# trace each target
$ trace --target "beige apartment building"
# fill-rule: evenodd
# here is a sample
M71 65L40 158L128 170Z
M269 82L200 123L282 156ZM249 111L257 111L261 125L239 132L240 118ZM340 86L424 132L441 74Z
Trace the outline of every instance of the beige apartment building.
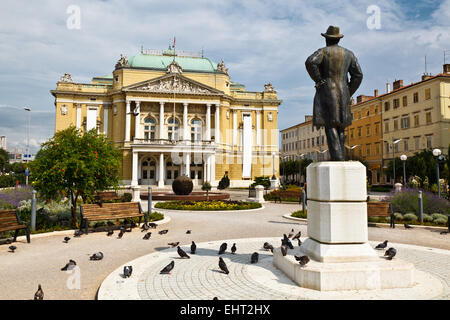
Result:
M284 157L279 161L296 160L301 156L316 161L322 160L327 160L329 157L327 142L324 128L317 130L312 124L312 116L307 115L304 122L303 122L280 131L281 137L281 157Z

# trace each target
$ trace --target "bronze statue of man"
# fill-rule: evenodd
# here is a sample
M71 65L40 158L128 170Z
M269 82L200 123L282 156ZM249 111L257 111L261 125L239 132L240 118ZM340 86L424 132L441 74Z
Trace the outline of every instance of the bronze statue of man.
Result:
M314 98L313 117L313 124L316 128L325 127L329 152L332 161L345 161L345 128L352 123L350 108L351 104L350 99L360 85L363 77L361 69L353 52L338 45L338 43L343 36L340 32L339 27L330 25L326 33L321 33L326 39L326 47L320 49L313 53L305 62L306 68L310 76L315 83L316 93ZM350 82L348 79L348 74L350 74Z

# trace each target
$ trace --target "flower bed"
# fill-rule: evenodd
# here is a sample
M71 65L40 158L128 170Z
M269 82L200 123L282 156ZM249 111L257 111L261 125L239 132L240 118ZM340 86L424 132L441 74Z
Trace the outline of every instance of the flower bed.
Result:
M32 188L28 186L18 186L20 187L3 190L0 191L0 210L7 209L13 209L19 206L22 200L28 200L32 198Z
M236 201L169 201L167 202L159 202L155 204L155 208L177 210L184 210L207 211L211 211L234 210L247 210L252 209L261 208L261 204L259 203Z
M304 213L303 210L299 210L297 211L296 211L292 213L291 214L292 217L301 218L306 219L307 217L307 211L306 209Z

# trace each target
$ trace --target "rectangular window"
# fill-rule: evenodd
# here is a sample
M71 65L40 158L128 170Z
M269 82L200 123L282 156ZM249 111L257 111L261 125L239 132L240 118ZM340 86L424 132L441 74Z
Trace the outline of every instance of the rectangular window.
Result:
M172 179L172 170L167 170L167 179Z
M395 153L399 152L399 143L395 143L397 144L394 144L394 152L397 152Z
M419 126L419 114L415 114L414 117L414 126L417 127Z
M350 136L353 140L354 136L354 129L352 129L354 128L350 129Z
M426 115L426 124L431 124L432 122L431 116L431 112L427 112Z
M385 133L388 133L389 131L389 121L385 121L384 126L385 124L385 128L384 129Z
M402 97L403 107L405 107L407 106L407 96L404 96Z
M191 179L195 179L195 170L191 170L190 173L190 177Z
M371 144L367 144L366 147L366 155L369 156L371 155Z
M311 138L311 145L314 146L315 145L314 142L314 138Z
M143 174L142 178L145 179L149 178L148 177L148 171L147 170L143 170Z
M371 132L371 129L370 125L366 125L366 136L370 136Z
M418 92L415 92L413 95L413 102L416 103L419 101L419 97Z
M430 135L426 137L427 141L427 149L431 149L432 147L432 136Z
M393 108L395 109L399 107L399 99L394 99L393 102Z
M394 119L394 130L398 130L398 119Z
M425 89L425 100L427 100L431 99L431 89L429 88L427 89Z
M376 123L375 126L375 135L379 135L379 123Z
M390 107L390 102L388 101L384 103L384 107L385 111L389 111Z
M320 136L316 137L316 145L320 145L320 137L318 137Z
M403 140L404 144L404 151L409 151L409 140L407 139L405 139Z
M362 127L358 127L358 137L361 137L362 135Z
M420 136L416 136L415 138L414 136L415 142L415 150L420 150Z
M390 150L388 149L390 149L389 144L388 142L385 142L385 152L388 153L389 153Z
M376 143L375 145L375 149L376 155L379 155L380 153L380 143Z
M402 117L401 122L401 127L402 129L406 129L410 127L410 120L409 116L407 117Z

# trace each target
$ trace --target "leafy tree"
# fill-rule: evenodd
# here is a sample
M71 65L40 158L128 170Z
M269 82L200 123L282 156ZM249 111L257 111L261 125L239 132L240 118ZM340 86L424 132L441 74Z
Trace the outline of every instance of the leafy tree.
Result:
M5 168L6 164L10 163L9 162L9 155L7 151L2 148L0 148L0 171L3 171Z
M62 194L70 198L72 208L72 223L75 227L79 227L76 211L78 200L80 196L84 203L93 198L95 191L118 186L122 154L105 136L97 133L95 129L83 134L73 126L67 129L57 132L54 137L41 145L41 149L37 154L34 161L30 165L30 169L33 185L40 195L46 199L56 199Z
M201 189L204 191L206 191L207 195L207 201L209 201L209 191L211 190L211 186L209 182L205 181L207 182L204 182Z

